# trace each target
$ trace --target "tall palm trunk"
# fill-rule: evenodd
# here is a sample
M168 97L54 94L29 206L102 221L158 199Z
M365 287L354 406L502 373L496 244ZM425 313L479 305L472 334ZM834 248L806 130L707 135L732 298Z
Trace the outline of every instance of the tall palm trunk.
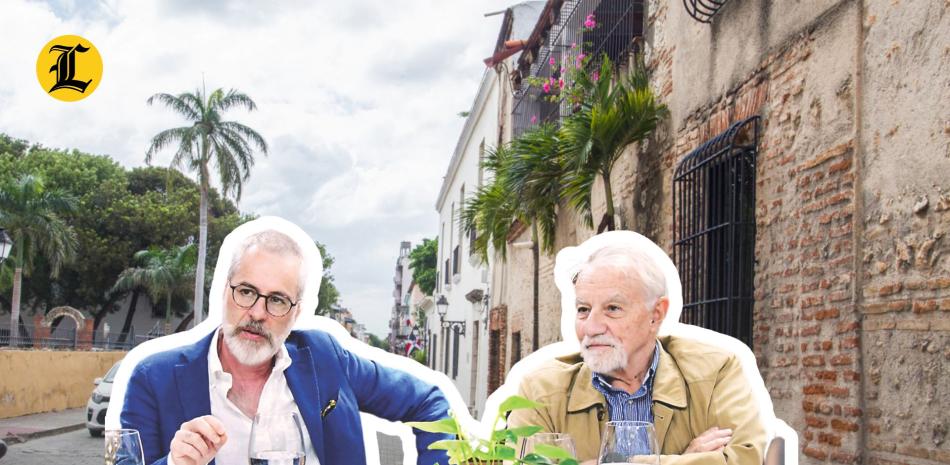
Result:
M602 232L606 229L608 231L616 230L614 216L615 212L610 179L610 172L602 173L602 177L604 184L605 191L606 211L603 219L598 228L598 234Z
M201 166L199 183L200 187L199 224L199 243L197 263L195 277L195 285L193 310L195 317L192 324L196 325L203 321L204 281L206 255L207 251L207 235L208 221L207 217L208 205L208 184L209 176L207 164L207 159L208 148L207 141L204 141L202 149L204 162Z
M537 351L539 347L539 264L540 258L538 238L538 231L536 223L532 223L532 254L534 267L533 272L533 335L532 350Z
M22 246L17 249L16 264L13 280L13 292L11 304L11 322L9 346L14 347L18 344L19 338L19 324L21 297L21 292L23 268L22 269L23 257L23 248ZM18 238L17 243L22 244L22 238Z
M172 296L172 292L168 291L166 295L166 306L164 328L164 335L170 334L171 326L171 318Z
M120 343L125 343L130 334L134 314L137 308L137 304L140 292L140 289L133 289L128 309L118 341Z
M115 303L117 299L117 294L112 294L94 315L93 326L93 344L97 343L97 334L103 319L107 316L111 308Z
M207 237L208 221L207 217L208 203L207 187L202 187L200 198L199 231L199 239L198 260L196 265L194 300L193 310L195 315L194 324L196 325L205 319L203 313L205 264L207 249Z

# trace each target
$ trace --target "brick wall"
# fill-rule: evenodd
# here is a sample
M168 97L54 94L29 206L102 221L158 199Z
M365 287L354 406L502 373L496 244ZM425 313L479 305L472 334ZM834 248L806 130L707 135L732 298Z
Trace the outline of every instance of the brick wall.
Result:
M803 0L795 2L747 1L730 2L711 26L693 22L676 2L648 1L646 43L654 90L670 106L671 116L649 142L628 149L611 176L622 227L639 231L670 252L672 241L672 175L677 162L704 141L750 114L763 117L757 162L754 350L777 414L799 433L802 464L863 463L927 465L950 462L950 369L950 239L950 77L950 2L921 0ZM572 211L560 212L557 249L582 242L593 234ZM542 271L542 295L552 295L551 303L542 306L542 320L558 320L557 294L548 272ZM530 271L530 255L527 269L511 270L509 300L520 301L530 294L530 281L520 280L516 273ZM604 209L600 181L594 187L595 219ZM557 334L553 327L542 331L542 341Z
M504 381L505 375L507 371L507 339L508 335L507 328L507 306L502 304L495 307L490 311L489 320L489 335L488 388L489 393L494 392Z

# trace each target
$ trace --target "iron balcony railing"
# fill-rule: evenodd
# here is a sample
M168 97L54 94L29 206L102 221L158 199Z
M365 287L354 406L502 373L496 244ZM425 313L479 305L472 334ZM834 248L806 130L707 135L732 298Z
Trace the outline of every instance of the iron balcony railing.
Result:
M575 59L581 53L594 58L605 54L617 65L624 64L636 49L635 38L642 37L644 20L644 0L566 0L550 2L551 11L539 19L538 28L531 37L537 41L528 44L528 49L519 60L516 81L515 100L512 113L514 138L529 128L544 122L558 123L561 118L570 115L571 107L567 104L547 101L544 90L527 82L529 76L557 82L561 77L562 59L569 56ZM585 23L590 20L596 24L593 28L585 27Z

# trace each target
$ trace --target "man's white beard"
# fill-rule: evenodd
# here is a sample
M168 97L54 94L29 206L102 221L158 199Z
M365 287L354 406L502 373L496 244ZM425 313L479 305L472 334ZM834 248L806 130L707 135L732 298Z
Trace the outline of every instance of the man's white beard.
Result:
M260 365L274 356L286 339L289 333L280 335L276 335L266 331L260 323L251 321L240 326L226 322L222 325L224 340L230 351L240 364L251 366ZM254 341L241 337L240 334L245 327L251 328L264 337L262 341Z
M612 336L605 334L592 337L586 335L581 342L581 354L584 361L590 368L595 373L607 374L624 369L627 365L628 361L628 354L624 349L620 341ZM595 351L588 349L588 345L595 344L607 344L613 346L609 349L599 349Z

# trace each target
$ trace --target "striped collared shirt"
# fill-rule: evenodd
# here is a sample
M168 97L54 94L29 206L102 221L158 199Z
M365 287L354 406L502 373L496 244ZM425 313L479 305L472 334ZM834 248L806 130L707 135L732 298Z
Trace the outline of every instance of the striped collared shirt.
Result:
M592 383L595 388L604 395L608 405L609 417L611 421L641 421L653 423L654 421L652 410L652 389L659 358L659 343L658 341L654 351L652 363L646 374L641 386L635 393L630 394L621 389L616 389L612 387L608 378L600 373L593 373Z

